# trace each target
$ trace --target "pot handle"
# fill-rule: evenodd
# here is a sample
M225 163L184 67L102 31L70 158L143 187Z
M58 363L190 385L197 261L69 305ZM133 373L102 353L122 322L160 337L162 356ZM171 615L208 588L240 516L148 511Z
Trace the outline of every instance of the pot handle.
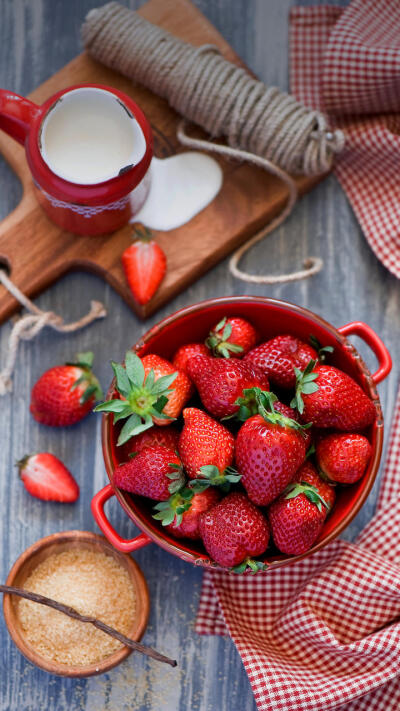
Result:
M383 342L371 327L365 323L360 321L355 321L338 328L339 333L345 336L352 335L356 335L362 338L373 351L378 361L379 365L378 370L372 375L372 379L375 385L379 383L388 376L392 367L392 360L390 354Z
M11 137L23 145L29 132L31 121L41 108L29 100L14 93L9 91L0 89L0 129L4 131Z
M121 537L110 524L105 514L104 505L115 494L112 487L109 483L93 497L91 504L92 513L97 524L110 543L118 550L124 553L129 553L139 549L151 543L152 539L148 537L144 532L133 539L128 540Z

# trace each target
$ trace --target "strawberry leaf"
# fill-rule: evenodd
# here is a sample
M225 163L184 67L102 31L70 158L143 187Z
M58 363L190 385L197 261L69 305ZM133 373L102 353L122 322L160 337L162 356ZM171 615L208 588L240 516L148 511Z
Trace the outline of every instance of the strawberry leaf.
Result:
M95 412L108 412L119 413L123 411L124 409L128 407L126 401L118 399L113 399L104 402L96 406L94 409Z
M157 380L152 387L152 394L159 394L166 390L170 388L170 386L174 381L179 374L175 371L174 373L160 377Z
M313 382L317 379L319 374L312 372L317 362L314 360L310 360L303 372L295 367L296 381L296 388L295 395L290 404L291 407L297 409L301 415L304 411L304 402L301 394L310 394L317 391L319 388L318 384Z
M306 455L306 459L307 459L315 453L316 451L315 445L312 443L307 451Z
M117 389L123 397L128 398L131 391L131 385L126 371L121 364L112 361L111 365L115 375L116 381L116 385Z
M192 491L186 488L183 488L177 492L173 493L167 501L161 502L153 506L156 513L152 515L154 519L161 521L162 525L166 526L173 522L178 526L182 522L183 514L191 508L191 500L194 494Z
M287 486L284 492L286 499L291 499L296 497L299 495L304 494L309 501L317 506L318 511L322 512L322 505L324 505L328 511L330 507L320 494L317 488L307 482L302 481L300 482L293 482Z
M144 384L145 372L144 367L141 360L132 350L127 351L125 358L125 371L132 386L140 387Z
M200 493L210 486L215 486L220 488L224 492L229 492L232 483L238 483L241 479L242 475L238 473L233 467L227 467L225 471L221 473L215 465L205 465L199 468L199 478L193 480L188 484L196 493Z
M248 571L254 574L260 571L264 571L269 569L269 566L261 561L255 560L247 556L243 562L231 568L230 567L230 571L236 574L242 574Z
M334 346L322 346L318 339L314 335L310 335L309 340L311 345L318 353L318 358L321 363L325 362L326 356L334 351Z

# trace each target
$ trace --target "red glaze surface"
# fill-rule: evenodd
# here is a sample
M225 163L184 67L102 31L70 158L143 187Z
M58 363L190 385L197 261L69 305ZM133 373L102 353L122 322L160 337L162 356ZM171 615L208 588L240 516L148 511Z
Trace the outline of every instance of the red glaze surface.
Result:
M390 373L390 356L383 343L375 333L370 344L373 351L378 354L379 366L376 375L372 375L356 350L342 332L314 313L292 303L260 297L243 296L214 299L187 307L169 316L150 329L136 344L135 349L141 356L155 351L170 359L180 346L206 338L212 324L227 315L240 316L249 320L258 331L262 339L267 340L283 332L290 333L305 341L311 333L323 344L336 347L330 361L355 379L373 402L377 417L365 433L372 447L372 455L364 476L355 484L339 491L334 511L326 520L319 538L310 550L300 556L290 558L272 552L263 559L274 567L291 564L319 549L338 536L357 514L370 492L378 470L383 442L383 422L381 409L374 378L379 381ZM130 495L118 489L113 483L113 471L118 462L116 441L118 433L112 424L112 418L106 415L103 419L102 435L105 464L111 484L105 487L92 500L92 510L97 523L110 542L124 552L132 551L153 541L174 555L198 565L217 567L196 541L177 541L160 527L152 517L152 511L141 498ZM114 494L131 520L144 532L138 537L131 540L122 539L109 522L104 511L105 502ZM351 324L346 333L355 333ZM114 393L113 384L109 392L109 398Z
M132 215L132 211L128 196L141 182L148 170L153 153L151 127L142 111L132 99L119 90L107 86L92 84L80 84L60 90L40 106L11 92L0 90L0 128L25 146L27 159L37 189L36 193L40 203L52 221L68 231L88 235L102 234L116 230L128 221ZM84 87L99 88L115 95L133 115L142 129L146 143L146 152L138 164L127 170L121 175L102 183L87 185L82 185L64 180L51 171L43 159L40 150L40 132L43 120L48 112L61 97L72 90ZM87 207L91 212L84 214L77 207ZM117 203L126 198L126 204L122 205ZM113 203L119 204L114 208L108 209ZM143 190L143 203L147 191Z

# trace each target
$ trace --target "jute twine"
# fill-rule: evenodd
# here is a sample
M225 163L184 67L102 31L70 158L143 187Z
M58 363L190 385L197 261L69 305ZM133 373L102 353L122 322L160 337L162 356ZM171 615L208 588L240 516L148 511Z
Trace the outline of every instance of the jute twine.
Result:
M288 199L281 213L234 254L230 261L230 270L234 276L247 282L273 284L306 278L320 271L323 262L319 259L311 257L305 261L303 270L287 275L251 275L239 269L238 263L247 250L280 225L292 211L298 197L297 185L290 174L316 175L330 170L335 156L344 147L344 135L340 130L330 131L324 116L320 112L307 109L292 96L252 78L245 70L224 59L216 47L207 45L196 48L143 19L136 13L114 2L89 12L82 28L82 38L85 47L94 58L145 86L168 101L171 106L184 117L204 128L212 139L225 136L228 146L193 138L186 133L185 120L178 126L178 140L187 147L214 152L226 157L246 161L263 168L283 181L288 189Z
M63 318L51 311L46 312L38 308L9 278L4 269L0 268L0 281L3 285L30 313L23 316L17 320L12 329L9 340L5 366L0 373L0 397L12 390L12 375L14 371L18 348L20 340L31 340L47 325L60 333L68 333L76 331L88 325L97 319L104 318L107 314L105 307L99 301L91 301L91 307L90 312L74 323L65 324Z

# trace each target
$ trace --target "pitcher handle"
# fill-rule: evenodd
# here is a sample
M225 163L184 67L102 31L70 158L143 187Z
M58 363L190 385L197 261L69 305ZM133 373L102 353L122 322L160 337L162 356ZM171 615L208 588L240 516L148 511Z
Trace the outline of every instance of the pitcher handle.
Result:
M31 122L41 108L27 99L7 90L0 90L0 129L6 132L8 135L21 144L24 145L30 129Z

